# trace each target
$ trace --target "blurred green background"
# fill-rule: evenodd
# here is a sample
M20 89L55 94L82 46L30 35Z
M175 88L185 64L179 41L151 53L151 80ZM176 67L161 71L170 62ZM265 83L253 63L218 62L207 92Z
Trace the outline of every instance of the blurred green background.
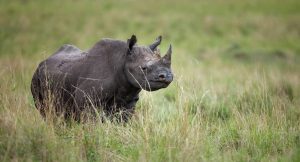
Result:
M163 1L113 0L109 1L99 0L67 0L63 1L57 0L46 1L38 0L0 0L0 161L163 161L298 161L300 149L300 107L300 0L250 0L246 1L234 0L213 0L209 1L199 0L171 0ZM84 50L91 47L102 38L111 38L125 40L133 34L137 36L138 44L145 45L152 43L158 35L162 35L161 53L165 52L169 44L173 45L172 67L175 74L175 80L168 88L152 93L142 92L141 99L138 104L136 117L126 126L110 123L101 124L85 123L67 125L60 123L45 122L34 107L30 91L30 83L33 73L39 62L48 57L64 44L73 44Z
M164 1L158 2L153 0L147 1L136 1L132 0L118 1L79 1L75 0L71 1L33 1L29 0L19 1L5 1L1 0L1 18L0 22L1 28L1 56L6 55L17 55L28 56L39 55L43 52L50 50L49 53L60 46L65 43L72 43L84 49L89 47L101 38L106 37L126 40L133 33L138 36L140 44L148 43L154 40L160 33L164 38L166 42L172 42L175 48L196 57L206 50L219 49L224 49L232 47L238 47L247 50L279 50L288 51L294 53L299 53L299 30L300 26L299 17L299 1L295 0L289 0L284 2L275 0L269 0L261 1L257 0L240 2L236 0L192 1ZM178 55L183 55L178 52Z

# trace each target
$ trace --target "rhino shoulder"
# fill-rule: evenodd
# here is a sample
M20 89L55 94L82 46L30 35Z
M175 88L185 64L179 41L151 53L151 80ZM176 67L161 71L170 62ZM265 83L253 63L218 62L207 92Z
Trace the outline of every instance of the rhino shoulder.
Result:
M102 47L121 47L126 46L127 43L125 41L119 40L108 38L104 38L100 40L94 45L94 47L92 48L99 47L97 48Z

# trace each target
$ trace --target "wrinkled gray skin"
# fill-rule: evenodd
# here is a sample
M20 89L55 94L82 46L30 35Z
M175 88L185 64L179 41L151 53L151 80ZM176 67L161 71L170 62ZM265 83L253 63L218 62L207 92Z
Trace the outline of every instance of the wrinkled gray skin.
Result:
M134 108L139 98L139 92L143 89L149 91L154 91L162 88L166 88L173 80L173 75L170 68L171 62L171 56L172 50L170 46L165 56L161 57L157 48L161 41L161 36L158 37L154 43L148 46L140 46L136 45L137 40L134 34L127 42L118 40L108 39L103 39L98 42L89 50L85 52L72 45L64 45L58 51L48 58L40 63L32 78L31 90L36 106L44 117L47 114L45 110L50 99L55 105L55 113L62 114L67 118L71 117L76 120L80 119L81 112L85 111L88 108L94 107L103 109L106 115L111 117L117 114L121 114L120 117L123 121L127 121L134 112Z

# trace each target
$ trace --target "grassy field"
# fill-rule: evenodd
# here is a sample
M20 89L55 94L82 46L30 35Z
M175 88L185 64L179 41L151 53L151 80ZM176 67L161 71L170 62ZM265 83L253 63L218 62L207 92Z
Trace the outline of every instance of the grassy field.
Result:
M256 0L242 1L236 0L188 1L172 0L160 2L152 0L146 1L131 0L117 1L100 1L92 0L88 1L70 0L63 1L55 0L48 1L14 0L8 1L0 0L0 161L170 161L300 161L300 9L300 0ZM30 83L33 73L39 62L57 50L64 43L74 44L83 49L87 49L102 38L107 37L125 40L136 33L139 44L150 44L160 33L163 37L161 51L165 52L170 42L174 46L172 67L175 74L175 80L168 88L153 93L143 92L133 119L126 125L93 121L82 123L66 123L62 121L44 121L34 106L30 90Z

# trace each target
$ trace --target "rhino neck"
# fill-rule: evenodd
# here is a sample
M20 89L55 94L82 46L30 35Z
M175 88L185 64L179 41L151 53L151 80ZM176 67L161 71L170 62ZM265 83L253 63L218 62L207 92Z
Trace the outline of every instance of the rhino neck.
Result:
M123 70L120 70L117 75L116 77L116 81L118 85L117 87L118 94L126 96L129 95L137 95L141 90L141 88L138 88L131 84L128 79L124 71L124 67Z

